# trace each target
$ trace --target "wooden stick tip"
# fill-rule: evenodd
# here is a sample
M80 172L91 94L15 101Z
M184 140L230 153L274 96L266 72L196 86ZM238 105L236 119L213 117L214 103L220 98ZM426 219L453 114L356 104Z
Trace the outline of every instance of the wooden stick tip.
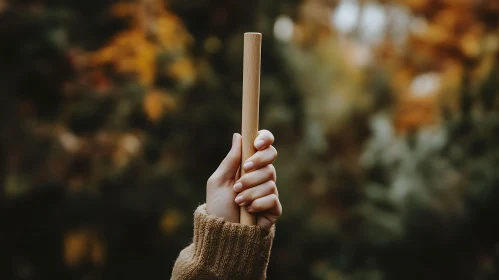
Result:
M246 32L245 31L244 36L252 36L261 37L262 35L261 33L257 32Z

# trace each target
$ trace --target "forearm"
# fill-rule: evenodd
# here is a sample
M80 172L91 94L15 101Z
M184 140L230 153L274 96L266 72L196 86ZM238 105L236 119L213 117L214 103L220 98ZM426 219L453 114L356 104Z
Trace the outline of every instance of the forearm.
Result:
M268 261L274 236L274 227L269 231L256 226L246 226L239 224L231 223L224 220L207 214L206 212L205 205L201 205L196 211L194 215L194 234L193 243L181 252L173 268L172 279L177 280L242 279L265 279Z

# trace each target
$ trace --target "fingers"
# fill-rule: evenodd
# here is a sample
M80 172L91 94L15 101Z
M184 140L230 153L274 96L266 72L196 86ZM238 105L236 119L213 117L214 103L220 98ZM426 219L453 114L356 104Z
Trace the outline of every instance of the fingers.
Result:
M239 192L259 185L264 183L268 181L276 181L276 172L274 166L270 164L262 168L251 172L244 175L238 180L234 186L234 191Z
M282 207L278 198L276 194L272 194L259 198L255 200L246 208L248 212L253 213L265 212L270 215L276 217L280 217L282 213Z
M253 170L259 169L274 162L277 156L277 150L272 146L270 146L262 150L258 151L252 156L244 163L243 167L246 172L249 172Z
M260 130L254 142L254 146L257 150L261 150L265 149L273 144L274 140L274 136L273 135L270 131L266 130Z
M276 185L274 181L268 181L264 183L252 188L246 190L242 192L235 198L235 202L240 206L242 207L246 206L250 204L255 200L259 198L264 197L271 194L274 194L278 196L278 193Z
M266 130L261 130L255 140L254 145L257 151L254 155L247 159L243 166L244 170L248 172L259 169L274 162L277 156L277 151L272 145L274 141L274 136L270 131Z
M235 133L233 136L232 145L231 149L218 168L214 173L210 179L211 180L226 180L231 179L235 177L240 166L241 156L242 138L240 134Z

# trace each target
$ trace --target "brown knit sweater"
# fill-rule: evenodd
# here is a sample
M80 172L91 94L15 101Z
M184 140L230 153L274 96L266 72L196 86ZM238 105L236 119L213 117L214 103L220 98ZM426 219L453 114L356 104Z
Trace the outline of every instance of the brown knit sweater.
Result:
M237 280L241 279L256 280L266 278L266 271L274 235L274 227L270 230L266 230L256 226L246 226L239 224L227 222L221 218L213 216L207 214L205 204L198 207L194 214L194 234L193 243L182 251L175 263L171 280L201 280L230 279Z

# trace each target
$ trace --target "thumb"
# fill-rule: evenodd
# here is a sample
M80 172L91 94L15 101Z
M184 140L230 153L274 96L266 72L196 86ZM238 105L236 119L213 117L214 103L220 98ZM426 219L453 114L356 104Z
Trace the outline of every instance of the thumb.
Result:
M240 134L234 132L232 143L232 147L231 149L218 168L216 172L222 179L231 179L235 177L241 163L242 151L242 138Z

